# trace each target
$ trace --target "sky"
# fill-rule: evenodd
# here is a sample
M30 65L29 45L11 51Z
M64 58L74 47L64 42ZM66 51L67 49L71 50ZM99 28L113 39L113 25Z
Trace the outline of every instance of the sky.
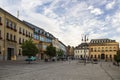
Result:
M87 36L89 40L88 42L92 39L100 39L107 38L115 40L118 42L120 42L120 0L0 0L0 7L12 14L12 15L17 16L17 11L19 11L19 19L27 21L51 33L52 34L61 41L67 46L68 45L74 46L74 47L78 45L82 42L81 40L84 35L88 35Z

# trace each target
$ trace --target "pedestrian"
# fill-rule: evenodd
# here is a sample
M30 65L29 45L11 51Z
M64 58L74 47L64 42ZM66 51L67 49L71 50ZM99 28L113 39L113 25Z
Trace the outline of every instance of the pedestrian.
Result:
M70 61L71 63L69 56L68 58L68 62L70 65Z

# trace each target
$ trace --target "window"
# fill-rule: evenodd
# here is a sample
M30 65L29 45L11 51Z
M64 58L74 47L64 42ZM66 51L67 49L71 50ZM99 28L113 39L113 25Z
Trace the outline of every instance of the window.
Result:
M84 56L80 55L81 58L84 58L82 57Z
M1 45L0 47L0 55L1 53Z
M21 44L21 38L19 38L19 44Z
M2 21L2 17L0 17L0 24Z
M96 51L96 47L94 51L95 53Z
M21 49L19 49L19 54L17 55L21 55L22 53Z
M19 29L19 33L21 33L21 26Z
M93 55L91 55L91 58L93 58Z
M32 32L30 36L31 38L32 36Z
M23 28L23 36L25 34L25 30Z
M26 31L26 36L27 34L27 29Z
M100 55L98 55L99 60L100 59Z
M12 40L12 34L10 34L10 40Z
M8 41L9 39L9 33L7 33L6 38Z
M14 24L14 30L16 30L16 24Z
M10 21L6 20L6 26L9 27L9 22Z
M38 30L38 34L40 34L40 30Z
M94 58L96 58L96 55L94 55Z
M77 50L74 52L77 53Z
M106 55L106 58L108 58L108 55Z
M91 48L91 52L93 52L93 48Z
M14 34L14 41L16 41L16 36Z
M30 36L30 31L29 33L29 38Z
M112 57L112 55L110 55L110 60Z
M10 28L12 28L12 22L10 20Z
M1 29L0 32L0 38L2 38L1 35Z
M24 43L24 39L23 38L22 43Z

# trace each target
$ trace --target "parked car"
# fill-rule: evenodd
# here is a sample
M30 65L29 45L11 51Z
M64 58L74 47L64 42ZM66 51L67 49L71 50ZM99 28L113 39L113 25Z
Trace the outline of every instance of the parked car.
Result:
M26 59L25 61L36 61L36 57L32 56L31 57Z

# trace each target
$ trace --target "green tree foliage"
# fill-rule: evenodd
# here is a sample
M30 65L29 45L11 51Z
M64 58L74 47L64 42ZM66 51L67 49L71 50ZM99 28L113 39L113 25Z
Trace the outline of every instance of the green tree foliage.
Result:
M47 46L46 51L45 50L46 55L48 55L51 59L51 57L55 57L56 55L56 49L57 48L53 47L52 43L51 45Z
M64 51L60 49L57 51L58 58L59 57L63 57L64 53Z
M22 52L23 56L29 56L27 57L35 56L36 56L36 55L38 52L39 51L35 44L33 43L32 39L28 40L27 40L23 43L22 44L21 48L22 46Z
M114 56L114 60L118 63L120 62L120 50L118 52L117 50L117 54Z

